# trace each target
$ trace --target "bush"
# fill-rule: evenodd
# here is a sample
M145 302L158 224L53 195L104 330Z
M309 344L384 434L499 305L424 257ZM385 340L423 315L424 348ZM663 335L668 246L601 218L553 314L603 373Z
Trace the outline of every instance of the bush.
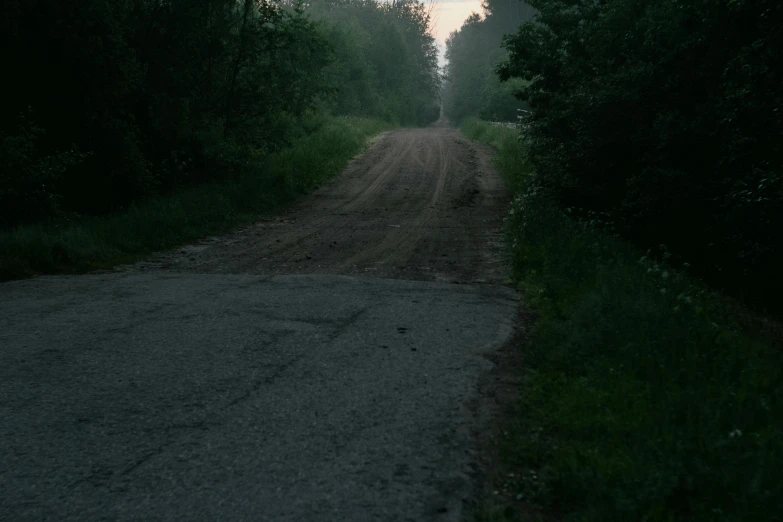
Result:
M416 1L397 2L328 0L311 4L271 0L136 0L63 2L56 0L40 0L33 2L6 2L0 5L0 57L4 62L8 91L0 104L0 204L0 226L7 227L62 215L103 215L202 183L238 179L252 169L259 156L279 152L318 127L318 121L338 113L416 124L438 117L432 113L438 97L437 50L429 32L430 18L423 4ZM27 107L25 118L36 123L15 124L20 107ZM385 38L377 38L377 29L384 28ZM71 150L89 153L89 157L72 154ZM385 108L380 101L393 100Z
M735 307L668 265L654 261L611 232L612 224L596 215L588 219L563 212L541 184L515 131L473 121L463 126L463 133L498 146L500 167L513 189L514 198L507 225L515 278L538 317L529 345L524 347L525 375L518 417L509 430L503 444L503 478L509 496L529 499L547 514L558 512L557 520L601 521L614 520L770 521L779 519L779 499L783 492L783 386L778 369L783 362L778 330L768 337L745 331L737 324ZM509 520L502 512L493 520Z
M75 218L67 222L60 220L20 226L0 232L0 279L5 280L40 273L75 272L107 267L208 235L223 232L235 226L248 222L310 190L341 171L350 159L362 150L368 138L389 126L377 120L350 118L336 118L325 121L320 129L295 141L293 145L271 155L256 155L243 163L235 179L216 181L185 189L170 195L151 198L110 216Z
M505 43L510 57L501 69L502 78L519 78L532 82L520 92L532 109L528 132L530 157L544 185L553 190L561 206L610 216L622 234L646 250L665 243L675 263L689 262L699 276L760 308L781 309L777 295L783 288L783 280L777 274L776 261L783 253L775 231L783 225L782 119L779 106L783 91L783 6L778 1L662 2L627 0L612 2L563 2L530 0L541 11L535 23L526 23Z
M13 226L25 222L59 216L61 195L58 190L62 178L69 168L79 164L87 157L72 151L45 155L40 152L38 143L44 132L27 120L23 119L18 129L12 134L0 137L0 212L0 228Z

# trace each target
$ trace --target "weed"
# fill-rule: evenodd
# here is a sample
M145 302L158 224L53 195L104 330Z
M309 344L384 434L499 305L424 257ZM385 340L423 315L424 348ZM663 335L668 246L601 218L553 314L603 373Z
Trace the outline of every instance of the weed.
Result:
M503 445L504 471L520 478L508 487L536 503L544 513L559 511L563 520L594 521L650 521L693 520L750 521L779 520L783 483L783 389L780 377L783 352L739 327L724 300L684 274L653 262L626 242L601 230L595 223L573 219L535 187L535 175L516 132L469 119L461 128L467 136L490 143L499 149L498 165L516 194L507 221L513 260L513 276L539 316L530 346L525 347L526 374L518 418L514 420ZM489 513L484 520L521 520L517 512L504 512L503 518Z
M285 204L316 187L342 170L350 158L362 151L369 137L389 127L380 121L354 118L333 118L310 135L301 138L288 148L270 156L258 156L239 179L203 184L169 196L148 200L119 213L102 217L87 217L71 222L58 221L18 227L12 230L0 232L0 279L6 280L42 273L78 272L107 267L139 258L152 252L174 247L204 236L224 232Z

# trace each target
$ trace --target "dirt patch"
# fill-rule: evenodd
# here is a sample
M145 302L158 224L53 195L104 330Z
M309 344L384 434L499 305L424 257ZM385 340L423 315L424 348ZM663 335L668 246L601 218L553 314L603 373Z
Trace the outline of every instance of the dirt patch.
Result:
M503 347L485 355L494 365L493 369L482 376L479 383L479 394L468 406L473 416L473 435L476 445L475 484L474 496L469 502L470 520L523 520L536 521L544 519L539 510L524 497L520 497L510 484L516 482L519 478L509 474L525 472L503 461L501 454L502 446L518 421L520 396L523 386L524 347L528 346L537 315L521 302L513 337Z
M443 127L432 127L424 129L405 129L385 134L339 176L276 218L264 220L225 236L209 238L195 245L157 255L150 260L125 268L133 270L170 270L209 273L276 274L336 274L464 283L501 282L506 279L507 269L502 254L501 226L508 196L502 179L492 166L493 149L468 141L457 130Z

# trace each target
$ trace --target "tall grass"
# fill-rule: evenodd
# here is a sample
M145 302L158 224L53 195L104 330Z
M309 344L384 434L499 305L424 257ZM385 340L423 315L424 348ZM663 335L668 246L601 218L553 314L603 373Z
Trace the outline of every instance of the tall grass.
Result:
M483 515L486 520L524 520L510 499L526 499L540 508L542 518L581 521L780 521L783 509L783 351L739 328L724 300L682 274L651 261L627 243L602 230L599 223L573 220L535 188L535 175L516 132L469 119L461 128L467 136L488 142L499 149L499 167L516 193L508 219L508 234L513 260L513 274L538 317L529 346L522 347L526 365L520 410L503 443L504 502L490 501Z
M369 137L387 128L387 124L374 120L351 118L335 118L328 121L311 135L305 136L277 154L259 157L240 179L205 184L168 196L145 201L122 212L104 217L84 218L72 223L50 223L19 227L13 230L0 232L0 279L10 279L41 273L76 272L106 267L135 259L155 251L176 246L203 236L222 232L253 219L292 200L340 172L351 157L362 151Z

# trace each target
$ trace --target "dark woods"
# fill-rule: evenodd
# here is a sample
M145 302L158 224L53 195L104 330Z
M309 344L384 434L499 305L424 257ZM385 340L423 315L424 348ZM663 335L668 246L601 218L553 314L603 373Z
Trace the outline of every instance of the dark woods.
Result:
M307 4L260 0L6 0L2 5L0 33L6 93L0 107L0 223L4 228L42 219L67 219L80 214L96 214L117 210L144 198L198 182L242 175L257 157L276 150L318 127L329 114L367 116L399 123L421 124L438 118L439 89L436 46L428 32L429 14L423 5L408 0L389 4L369 0L320 0Z
M527 104L515 98L514 94L522 85L516 80L501 82L495 72L496 66L508 57L508 52L502 48L503 35L515 32L520 25L534 17L536 10L520 0L485 0L482 4L483 17L475 13L466 20L460 30L452 33L447 41L446 57L448 61L446 69L446 82L444 88L444 113L456 123L468 116L477 116L490 121L516 121L517 109L527 108Z
M694 273L753 305L781 310L779 296L783 286L777 267L783 251L780 232L783 227L783 6L778 0L653 1L645 0L527 0L539 14L504 40L508 57L498 70L533 112L527 121L525 145L537 172L537 183L576 215L597 217L622 235L674 263L692 265ZM451 39L449 51L463 60L462 42L485 29L492 16L485 21L471 20ZM460 116L481 113L482 109L453 103L451 111Z

